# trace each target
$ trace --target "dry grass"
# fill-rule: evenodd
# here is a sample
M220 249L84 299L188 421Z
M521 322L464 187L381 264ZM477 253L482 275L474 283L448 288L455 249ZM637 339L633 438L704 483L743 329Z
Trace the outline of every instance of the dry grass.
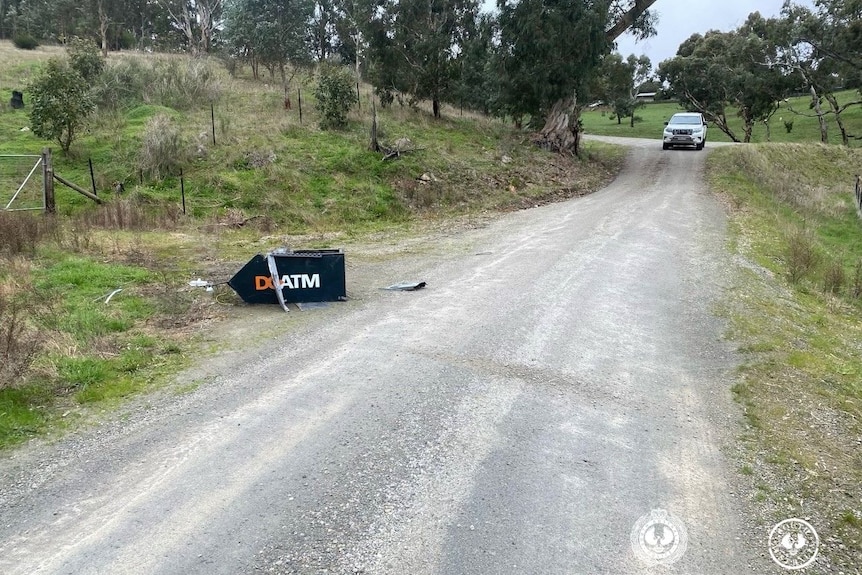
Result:
M33 317L44 304L39 298L34 298L31 294L33 287L30 280L30 263L26 260L17 257L0 261L0 389L13 387L25 380L25 376L41 348L43 338L34 324Z
M750 174L752 179L775 195L776 199L809 213L816 213L831 217L838 217L847 212L849 195L852 191L856 173L862 163L862 149L850 149L839 146L818 144L774 144L741 147L735 154L739 168Z
M52 233L53 222L47 220L39 214L31 212L10 212L0 211L0 256L33 255L40 241Z

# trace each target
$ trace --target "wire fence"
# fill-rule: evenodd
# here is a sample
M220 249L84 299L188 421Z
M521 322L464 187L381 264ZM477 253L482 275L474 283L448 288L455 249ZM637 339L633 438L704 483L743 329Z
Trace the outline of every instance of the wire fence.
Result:
M39 155L25 154L0 154L0 210L11 211L45 210L45 202L42 167L43 157Z

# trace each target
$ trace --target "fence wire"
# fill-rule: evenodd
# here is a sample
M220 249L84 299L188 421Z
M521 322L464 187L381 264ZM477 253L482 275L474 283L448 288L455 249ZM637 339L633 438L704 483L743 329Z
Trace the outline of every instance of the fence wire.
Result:
M13 211L44 210L45 204L43 185L42 160L41 155L12 154L0 155L0 210Z

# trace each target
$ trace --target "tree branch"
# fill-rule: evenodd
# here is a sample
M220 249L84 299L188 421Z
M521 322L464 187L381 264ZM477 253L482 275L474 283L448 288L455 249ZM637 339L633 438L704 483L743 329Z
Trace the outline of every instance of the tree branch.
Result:
M635 0L633 6L626 12L619 19L610 29L606 31L606 38L609 42L613 42L621 35L633 25L636 20L658 0Z

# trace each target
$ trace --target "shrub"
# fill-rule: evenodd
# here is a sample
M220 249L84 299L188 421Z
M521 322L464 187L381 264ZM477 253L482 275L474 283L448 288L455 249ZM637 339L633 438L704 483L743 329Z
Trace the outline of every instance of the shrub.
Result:
M91 83L101 74L105 66L105 61L99 49L93 41L77 37L75 37L67 44L67 52L71 67L79 73L86 82Z
M186 110L196 107L204 107L217 101L221 95L221 84L214 66L208 61L197 59L186 62L175 58L159 58L147 60L127 56L106 66L94 82L93 89L94 98L100 107L114 109L141 103L160 105L178 110Z
M56 140L64 152L68 152L70 146L84 125L94 106L88 87L80 74L65 62L57 59L51 59L44 70L30 83L29 90L31 97L30 123L33 133L42 138Z
M351 107L357 100L357 95L355 91L353 76L346 68L328 63L324 63L320 66L318 83L315 90L316 106L321 115L320 124L321 129L341 128L347 125L347 115Z
M184 143L179 127L171 118L164 114L158 114L150 119L145 127L138 165L139 169L150 176L159 179L178 172L184 157Z
M28 34L24 33L15 35L12 40L15 47L20 49L27 50L32 50L38 47L39 45L38 41L33 37Z
M783 123L786 131L789 135L792 131L794 123L794 122L791 118L791 120L784 120Z
M92 86L92 92L95 103L101 108L113 110L143 102L145 93L152 79L152 69L142 65L140 60L136 58L124 58L105 67Z
M840 262L833 262L826 268L823 279L823 286L824 292L837 295L842 293L847 280L846 273L843 266Z
M796 283L809 274L816 266L818 262L818 256L814 248L813 242L809 235L803 231L796 231L788 238L787 261L789 278L792 283Z
M134 49L137 44L137 39L133 33L127 30L122 30L117 39L117 48L123 50Z
M150 79L146 87L145 102L161 105L179 110L183 110L210 104L218 100L221 92L221 88L215 68L207 61L202 59L192 59L184 62L173 58L153 62Z

